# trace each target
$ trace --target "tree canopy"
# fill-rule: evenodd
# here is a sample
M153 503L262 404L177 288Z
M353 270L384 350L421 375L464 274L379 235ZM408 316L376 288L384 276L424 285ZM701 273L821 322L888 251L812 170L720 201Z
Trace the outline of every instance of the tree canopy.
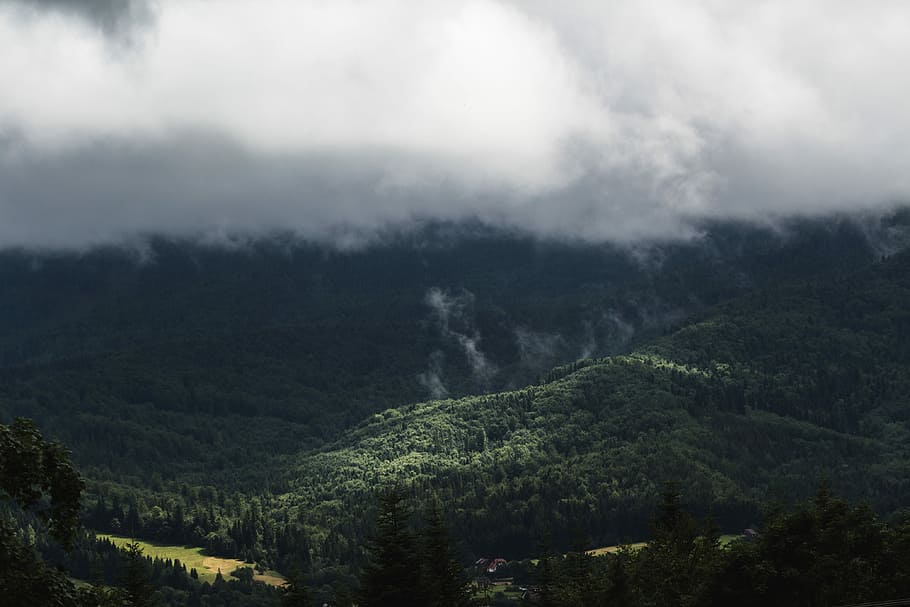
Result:
M5 604L14 607L65 605L75 604L77 593L65 574L46 565L23 535L15 521L25 519L27 514L33 514L46 524L51 535L66 546L70 546L81 527L80 516L80 501L83 484L82 479L70 463L67 451L59 444L46 442L31 421L19 418L10 425L0 425L0 533L0 592Z

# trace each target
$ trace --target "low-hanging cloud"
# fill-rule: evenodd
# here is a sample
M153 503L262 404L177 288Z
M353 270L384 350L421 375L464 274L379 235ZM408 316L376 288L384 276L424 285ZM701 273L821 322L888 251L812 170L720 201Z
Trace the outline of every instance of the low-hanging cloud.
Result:
M910 189L910 114L902 103L910 94L904 59L910 55L910 8L903 2L800 1L734 4L712 0L646 3L469 1L465 2L234 0L91 1L0 0L0 245L75 246L143 233L255 232L286 228L314 238L420 220L473 218L551 235L627 241L680 234L692 218L753 217L877 207L907 200ZM129 27L129 45L118 34Z
M427 370L422 372L417 375L417 380L420 385L426 389L430 397L434 399L441 399L449 396L449 391L444 382L444 371L443 373L444 353L438 350L432 353L430 357Z
M452 340L460 347L475 379L486 384L497 372L497 366L489 360L480 348L481 336L475 325L473 316L474 296L470 291L463 290L459 293L449 293L433 286L425 293L424 302L430 309L440 333L444 338ZM431 358L427 379L433 376L440 377L441 358L435 353Z
M555 362L560 360L567 345L564 338L559 334L540 332L535 331L526 327L518 327L513 331L521 362L528 366L538 368L545 368L549 366L554 366Z

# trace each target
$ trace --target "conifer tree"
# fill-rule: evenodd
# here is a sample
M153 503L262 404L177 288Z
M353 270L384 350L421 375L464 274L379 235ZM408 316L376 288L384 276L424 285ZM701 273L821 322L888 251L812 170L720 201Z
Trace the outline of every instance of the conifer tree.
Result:
M685 597L688 584L687 574L689 550L696 534L695 523L681 505L681 496L676 484L668 483L664 488L659 506L651 525L652 539L639 555L639 588L642 594L642 602L649 605L681 605Z
M403 493L399 490L395 489L381 495L375 533L369 545L370 559L361 577L361 599L359 604L365 607L404 607L421 605L420 598L415 590L419 586L420 568L416 554L417 544L414 536L409 527L410 513L406 505Z
M455 551L449 529L444 519L438 503L433 503L427 513L420 543L421 579L421 594L427 607L465 607L471 604L470 587Z
M123 580L123 586L126 597L126 604L132 607L154 607L157 603L154 598L153 589L149 577L147 562L139 543L134 541L127 544L125 548L126 556L126 565Z

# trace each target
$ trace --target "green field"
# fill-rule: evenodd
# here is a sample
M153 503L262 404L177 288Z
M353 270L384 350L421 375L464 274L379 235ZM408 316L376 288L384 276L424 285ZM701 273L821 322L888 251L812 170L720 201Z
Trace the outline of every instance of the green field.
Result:
M618 552L622 547L627 547L633 550L639 550L648 544L645 542L638 542L638 543L615 545L597 548L587 551L587 554L594 556L598 556ZM733 541L741 537L739 534L724 534L719 537L720 546L726 546Z
M272 571L266 571L261 574L255 571L254 565L239 560L210 556L205 554L203 548L166 545L138 540L122 536L103 534L97 534L97 539L107 539L119 547L123 547L128 543L136 541L142 549L145 555L162 559L178 559L186 567L188 572L194 567L197 571L200 581L213 583L219 571L226 580L230 578L230 573L239 567L254 568L254 580L273 586L282 586L286 581L279 573Z
M587 551L587 554L594 556L600 556L605 554L609 554L617 552L623 547L627 547L633 550L639 550L648 544L645 542L638 542L638 543L614 545L597 548Z
M477 601L495 600L498 597L503 597L517 602L521 599L522 593L521 591L509 590L510 586L495 583L487 590L476 589L472 598Z

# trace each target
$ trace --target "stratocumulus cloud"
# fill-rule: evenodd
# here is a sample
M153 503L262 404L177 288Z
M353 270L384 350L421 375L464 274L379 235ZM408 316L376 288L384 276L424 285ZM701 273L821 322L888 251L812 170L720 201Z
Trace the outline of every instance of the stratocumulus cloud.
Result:
M910 53L910 8L903 2L546 2L464 2L228 0L102 1L0 0L0 245L66 246L119 239L136 233L260 232L286 228L316 238L421 220L474 218L551 235L624 240L677 235L692 218L753 217L875 207L906 201L910 187L910 113L904 108L910 85L903 72Z

